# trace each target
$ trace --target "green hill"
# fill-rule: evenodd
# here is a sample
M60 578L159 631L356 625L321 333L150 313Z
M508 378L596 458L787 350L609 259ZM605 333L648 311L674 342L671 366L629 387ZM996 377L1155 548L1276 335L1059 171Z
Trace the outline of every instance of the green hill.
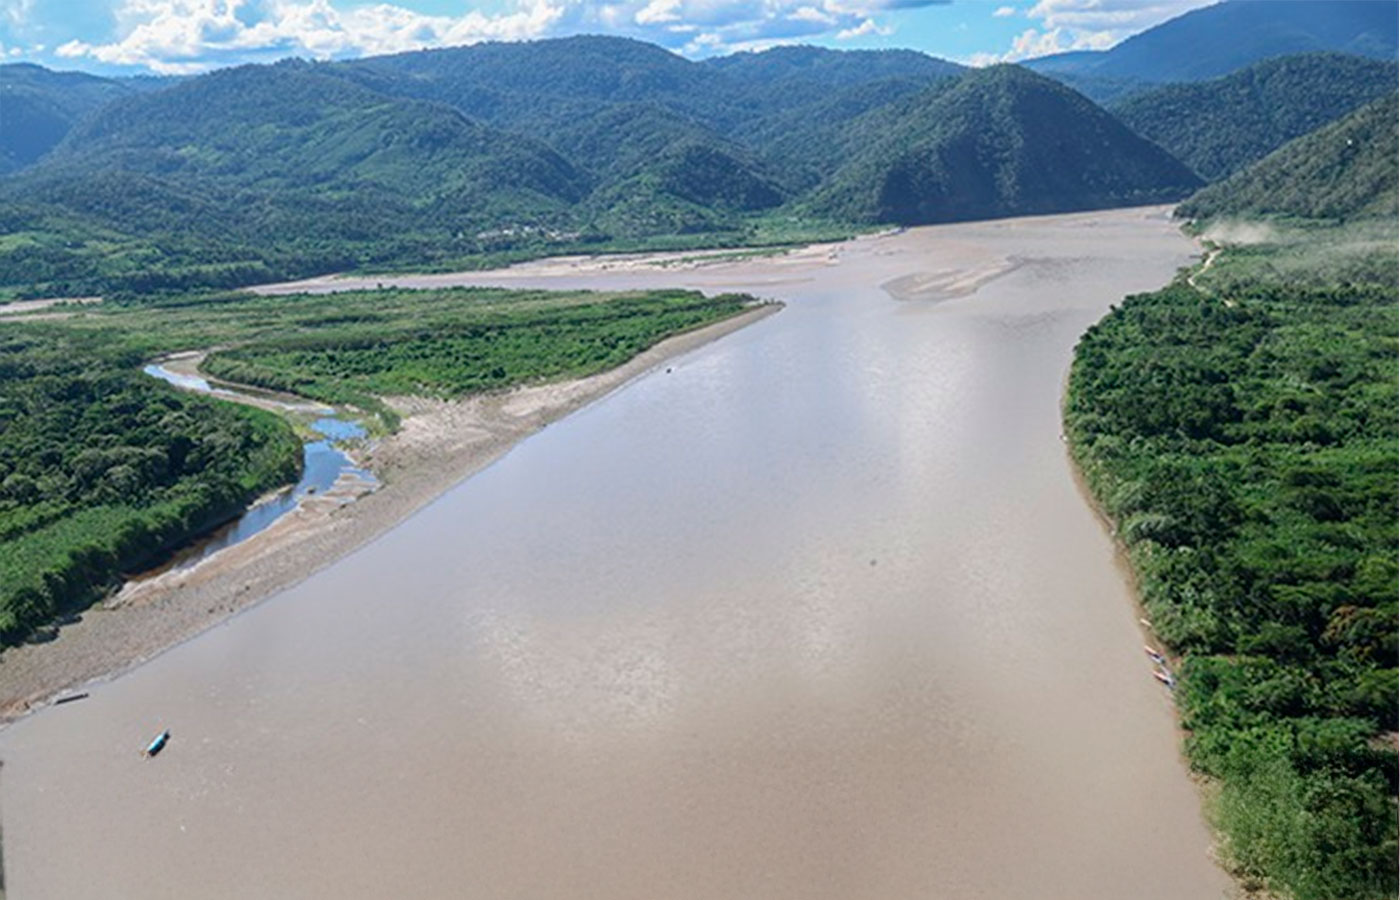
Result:
M932 84L950 82L952 78L932 81L905 77L866 82L825 92L819 100L787 108L779 108L736 129L735 137L752 147L761 148L765 157L780 162L783 179L801 188L811 188L850 156L844 146L850 123L876 110L894 114L912 97L929 89Z
M1171 85L1138 94L1109 108L1130 128L1168 150L1208 182L1222 179L1288 142L1396 88L1396 64L1341 54L1321 53L1281 57L1256 64L1222 78L1201 82Z
M32 164L59 143L80 118L113 100L133 93L133 88L121 82L76 72L55 72L33 64L0 65L0 176Z
M907 111L881 129L871 129L869 116L855 121L847 134L863 136L868 144L814 195L812 208L831 217L860 221L917 224L1155 202L1178 197L1200 184L1196 177L1164 151L1139 137L1088 100L1056 82L1014 66L997 66L971 73L952 86L934 88L906 102Z
M527 135L545 143L595 178L595 207L605 198L634 197L639 183L658 188L657 200L666 205L714 194L739 201L731 208L752 209L772 206L812 183L811 174L795 166L802 149L818 144L828 125L843 122L903 94L869 87L898 81L912 91L966 71L964 67L912 51L836 51L812 47L785 47L692 62L651 45L625 38L590 36L551 41L476 45L381 57L339 65L335 72L384 93L439 101L505 130ZM688 166L672 164L677 158L704 161L693 184L685 176ZM833 103L834 94L849 101Z
M0 284L47 283L55 291L237 284L396 259L470 250L477 232L512 227L549 227L586 195L587 177L544 145L482 125L444 105L387 97L299 62L223 70L155 92L122 98L88 117L36 165L0 183L0 221L8 222L7 239L0 246Z
M533 99L547 107L546 98L610 102L649 101L704 114L727 103L719 90L726 82L717 72L651 44L626 38L599 36L581 36L551 40L477 44L464 47L450 47L383 56L343 64L345 68L410 76L419 83L418 93L462 108L484 105L491 98L498 98L495 110L480 109L479 116L487 120L502 122L503 115L519 119L524 111L519 107Z
M1223 181L1203 189L1178 207L1177 215L1193 218L1272 215L1339 220L1348 220L1373 216L1394 217L1397 211L1397 116L1400 112L1396 94L1392 92L1341 119L1294 140L1253 165Z
M494 125L548 140L544 132L618 104L644 103L662 108L725 136L734 129L773 112L823 101L831 91L895 77L926 82L963 73L964 67L914 51L837 51L811 47L782 47L693 62L650 44L622 37L582 36L544 41L479 44L378 57L341 64L343 73L378 91L441 101Z
M341 79L324 75L306 63L288 62L269 67L248 66L222 70L163 91L121 100L78 125L34 172L110 169L244 188L274 190L371 188L393 191L422 203L447 203L468 208L501 189L536 196L541 203L577 201L586 186L568 163L541 145L496 131L445 106L387 98Z
M1014 67L970 70L914 52L844 52L797 46L696 63L642 42L616 38L583 38L449 48L343 62L240 66L197 77L134 86L81 114L56 144L0 182L0 291L51 294L228 286L355 268L461 266L473 260L646 246L738 245L845 232L861 224L938 221L1088 208L1175 199L1198 185L1175 160L1063 85Z
M493 125L544 142L589 176L594 190L579 212L583 221L616 237L735 230L734 214L767 209L779 205L811 182L772 141L810 130L811 117L800 115L779 133L766 126L773 119L825 102L832 87L862 86L883 73L915 73L924 78L962 68L915 52L852 54L814 48L789 48L695 63L643 42L617 37L588 36L549 41L474 45L381 57L336 65L334 73L388 94L436 100Z
M818 84L828 88L898 77L944 77L962 74L968 70L964 66L911 50L896 49L839 51L807 45L773 47L762 51L746 51L704 60L703 65L749 83L764 84L800 82Z
M892 80L903 80L925 84L941 79L960 76L968 71L966 67L911 50L870 50L838 51L808 46L774 47L761 52L743 52L707 60L702 64L724 74L747 104L757 104L766 112L824 102L832 94L855 86Z
M475 44L369 58L325 67L328 72L356 81L380 93L444 103L497 128L530 136L568 154L568 148L555 143L556 132L619 105L646 104L664 109L708 129L724 132L748 113L738 99L735 82L719 72L644 42L617 37L584 36L542 41Z

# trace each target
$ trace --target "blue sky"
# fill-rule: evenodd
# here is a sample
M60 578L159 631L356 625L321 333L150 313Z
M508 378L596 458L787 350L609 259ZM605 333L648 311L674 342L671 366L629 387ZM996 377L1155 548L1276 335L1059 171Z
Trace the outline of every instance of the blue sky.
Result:
M1107 47L1130 35L1212 0L373 0L0 0L0 53L5 59L111 74L198 72L223 65L296 56L321 59L352 57L489 40L519 40L582 33L620 34L647 40L694 58L786 43L805 43L842 48L907 47L973 65L1022 58L1063 50Z

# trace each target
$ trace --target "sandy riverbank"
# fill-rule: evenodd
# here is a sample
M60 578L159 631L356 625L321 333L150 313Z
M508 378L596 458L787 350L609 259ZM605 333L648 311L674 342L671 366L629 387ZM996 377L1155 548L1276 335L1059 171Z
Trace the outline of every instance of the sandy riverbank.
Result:
M916 272L882 283L881 288L895 300L919 302L940 302L970 295L989 282L1015 271L1026 262L1016 257L993 256L989 259L977 260L969 265L949 268L928 272Z
M95 296L87 297L62 297L14 301L7 303L0 303L0 321L18 321L31 322L67 319L81 312L85 307L101 303L104 298Z
M369 467L384 486L370 494L346 478L328 493L309 498L266 530L188 569L171 572L120 592L119 601L93 607L61 629L56 640L9 649L0 655L0 723L14 720L65 691L92 680L115 675L219 623L238 612L298 582L387 531L457 483L488 466L524 438L667 361L720 338L782 309L780 304L765 304L723 321L666 339L620 367L585 378L532 386L450 402L408 397L388 400L404 416L400 431L356 455L356 462Z
M625 276L656 272L679 273L729 266L737 262L762 260L769 276L780 275L785 270L806 270L815 265L834 263L844 249L889 235L883 232L840 242L812 244L793 248L759 248L546 257L515 264L491 274L508 273L513 276L564 278L607 276ZM479 271L467 270L435 273L333 274L292 281L259 285L248 288L250 292L265 296L288 294L368 290L386 287L425 289L476 285L484 274Z

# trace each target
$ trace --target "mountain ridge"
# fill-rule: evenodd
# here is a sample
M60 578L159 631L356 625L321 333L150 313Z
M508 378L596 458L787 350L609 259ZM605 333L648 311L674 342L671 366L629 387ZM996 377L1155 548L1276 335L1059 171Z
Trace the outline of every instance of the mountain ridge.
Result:
M1051 79L1014 66L1002 65L976 71L946 89L932 89L912 102L918 109L871 145L818 193L813 206L823 212L862 221L914 225L978 218L1057 212L1176 199L1198 186L1199 180L1166 152L1134 134L1086 98Z
M1342 118L1294 140L1245 169L1198 192L1177 208L1177 216L1199 219L1228 216L1286 216L1344 221L1372 217L1393 219L1400 207L1397 201L1397 144L1400 140L1396 119L1400 116L1400 97L1393 91Z
M1107 108L1136 132L1168 150L1208 182L1218 180L1267 155L1270 151L1395 89L1398 68L1395 63L1329 52L1274 57L1213 80L1169 85L1140 93Z
M849 234L863 227L1001 217L1176 200L1198 187L1199 179L1177 160L1059 81L1013 66L969 69L919 53L788 47L697 62L636 40L598 36L427 50L343 62L254 64L133 89L77 119L53 148L24 170L0 179L0 220L15 223L0 251L0 291L64 293L231 285L357 268L462 266L479 259L660 246L735 246L800 236Z
M1053 76L1100 102L1110 102L1156 84L1196 81L1219 77L1270 57L1320 51L1333 51L1393 61L1399 48L1400 11L1396 4L1369 0L1226 0L1182 14L1129 37L1108 50L1061 53L1023 61L1025 67Z

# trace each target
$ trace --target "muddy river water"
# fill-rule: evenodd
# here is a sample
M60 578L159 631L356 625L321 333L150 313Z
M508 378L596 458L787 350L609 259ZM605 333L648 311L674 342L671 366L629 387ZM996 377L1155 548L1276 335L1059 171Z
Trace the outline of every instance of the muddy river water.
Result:
M92 691L87 701L47 709L0 732L5 869L11 898L587 898L665 900L764 898L1213 898L1224 892L1164 690L1151 676L1129 588L1106 532L1077 489L1058 429L1062 383L1076 338L1126 293L1163 285L1195 250L1158 209L928 228L780 258L661 269L544 264L457 280L537 286L681 285L783 298L786 310L659 368L533 437L381 538L276 597ZM172 739L157 759L139 751L165 727Z

